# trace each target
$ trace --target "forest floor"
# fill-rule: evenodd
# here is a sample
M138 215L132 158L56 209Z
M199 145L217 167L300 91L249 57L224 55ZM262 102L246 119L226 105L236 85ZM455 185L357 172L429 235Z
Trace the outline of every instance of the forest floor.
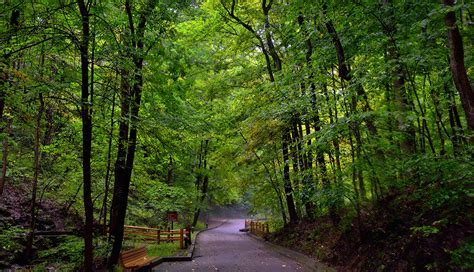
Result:
M468 198L460 198L444 202L436 199L433 191L408 187L403 190L392 193L377 203L368 204L362 209L359 228L358 221L353 212L341 211L342 221L335 228L329 217L321 217L314 221L306 221L299 224L290 226L268 237L273 242L315 257L342 271L472 271L474 267L474 236L473 217L474 213L473 204Z
M29 226L31 218L31 199L29 198L30 184L26 181L14 186L7 185L0 201L0 270L6 268L15 263L21 263L22 254L26 240L26 230ZM36 231L57 231L74 230L78 233L82 226L82 220L80 216L67 207L61 206L53 200L40 197L37 202L36 215ZM37 236L33 249L37 258L40 254L44 258L53 253L47 250L52 248L65 239L72 240L67 237L49 238ZM46 250L40 253L40 249ZM76 239L81 242L80 238Z
M289 251L286 249L279 250L265 242L258 239L252 238L249 234L239 231L244 225L244 219L229 219L217 227L204 232L199 235L193 260L192 262L184 262L164 263L154 268L154 271L171 271L176 272L183 271L256 271L260 272L269 271L329 271L323 264L317 264L312 260L300 254L294 258L295 254L284 254Z

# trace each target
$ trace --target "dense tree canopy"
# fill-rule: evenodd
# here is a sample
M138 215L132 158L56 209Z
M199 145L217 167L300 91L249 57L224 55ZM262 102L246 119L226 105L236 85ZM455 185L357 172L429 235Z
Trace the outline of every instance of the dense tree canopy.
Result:
M21 187L29 202L28 220L19 225L29 234L23 262L31 262L37 222L46 200L54 200L66 214L75 214L81 218L85 248L84 269L90 272L95 255L109 255L109 268L116 264L122 245L124 224L161 226L167 211L178 211L189 224L195 225L208 205L245 204L256 216L268 218L276 229L303 221L328 216L335 227L345 224L344 217L354 221L353 226L364 240L364 207L382 202L397 192L408 192L434 212L460 206L461 213L472 209L474 121L474 54L473 3L469 1L361 0L322 1L234 0L204 0L200 1L142 0L103 1L91 0L3 0L0 9L0 141L2 145L2 172L0 178L0 195L8 187ZM98 225L111 225L107 253L92 251ZM433 221L451 220L451 215L440 213ZM417 227L430 226L431 222L421 222ZM11 225L1 226L5 232Z

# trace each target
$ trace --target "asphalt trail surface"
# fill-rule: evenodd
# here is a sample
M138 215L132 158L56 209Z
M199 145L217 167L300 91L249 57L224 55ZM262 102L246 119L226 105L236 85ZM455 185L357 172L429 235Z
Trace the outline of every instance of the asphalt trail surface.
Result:
M240 219L229 219L219 226L215 228L203 232L198 236L193 261L187 262L179 262L163 263L153 269L153 271L187 272L192 271L256 271L260 272L271 271L319 271L313 267L309 267L300 260L286 256L267 243L258 240L249 236L247 233L239 232L239 229L244 227L244 220Z

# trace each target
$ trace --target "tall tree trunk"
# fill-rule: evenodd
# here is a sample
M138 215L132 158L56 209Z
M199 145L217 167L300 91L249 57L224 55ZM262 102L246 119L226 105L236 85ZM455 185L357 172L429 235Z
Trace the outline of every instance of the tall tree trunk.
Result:
M0 176L0 197L2 196L6 182L7 167L8 163L9 143L9 139L10 135L12 132L12 120L9 118L6 122L6 132L4 133L4 137L2 147L3 145L2 158L2 168Z
M467 74L464 62L464 51L462 38L459 30L456 24L456 16L455 11L448 11L445 16L445 24L447 28L448 36L448 43L450 51L450 65L453 79L456 87L460 95L461 101L466 117L467 125L470 132L474 132L474 93ZM448 7L453 7L455 0L443 0L444 5ZM471 143L474 143L474 136L470 136Z
M126 45L132 48L131 58L134 64L133 77L127 76L121 80L131 81L131 85L127 82L123 84L122 93L122 117L119 130L119 141L115 171L115 180L111 214L111 224L110 237L113 242L112 250L108 264L109 268L113 267L118 262L119 254L122 248L122 243L124 235L124 226L128 200L129 189L134 161L137 141L139 114L143 84L143 63L146 53L144 47L144 39L147 20L149 15L153 10L157 4L155 0L148 0L142 8L136 29L135 27L130 0L125 0L125 11L127 15L129 23L129 36L130 43ZM129 49L123 51L129 51Z
M207 195L208 185L208 174L206 173L207 169L207 156L209 143L209 139L205 139L207 140L201 142L201 152L199 156L199 163L198 167L199 170L196 185L197 191L199 195L198 200L197 207L195 208L192 225L194 227L196 226L198 221L201 209L201 205L203 204L205 200ZM204 174L202 173L204 170Z
M282 145L282 150L284 165L283 173L284 189L286 197L287 206L289 214L290 223L296 223L298 220L298 216L296 210L295 203L293 197L293 188L291 184L290 176L289 159L289 151L288 146L290 142L290 132L285 128L283 132Z
M400 53L396 43L395 35L397 31L393 12L388 10L387 17L387 23L383 26L386 36L388 37L387 52L386 56L390 62L394 63L395 67L392 68L393 83L392 84L395 96L395 100L402 115L398 119L398 126L402 133L401 148L405 153L410 154L414 153L416 151L415 130L412 122L407 119L405 115L411 108L405 84L405 75L403 71L402 63ZM384 4L390 9L391 4L391 0L384 0Z
M0 122L4 121L3 120L3 116L5 108L5 99L6 95L5 88L8 82L9 77L9 73L8 69L9 65L9 58L10 54L4 54L2 57L0 67ZM11 9L11 14L8 27L10 27L6 38L6 42L7 48L10 44L10 41L16 34L20 25L21 5L17 5ZM5 4L8 6L10 4L9 1Z
M269 12L274 1L269 0L267 5L267 0L262 0L262 9L265 20L264 36L266 41L258 32L254 30L252 26L245 22L235 15L235 8L237 4L237 0L233 0L230 8L225 5L223 1L220 2L230 17L247 30L258 40L260 48L265 58L266 66L270 81L271 82L275 81L272 65L270 58L272 58L276 70L280 71L282 67L282 62L274 45L271 33L269 29L270 26L269 21ZM289 161L288 146L291 140L289 127L283 128L282 137L282 149L284 164L284 169L283 180L287 206L289 212L290 222L294 223L298 221L295 204L293 198L293 189L291 184L289 166Z
M168 185L171 186L173 185L173 174L174 164L172 156L170 154L169 159L169 161L167 169L167 176L166 180Z
M290 155L292 163L293 175L293 188L297 190L297 191L301 191L302 184L301 182L300 175L304 170L301 166L301 159L299 156L301 145L298 149L299 139L297 126L295 121L296 117L293 117L290 126L291 127L290 138L291 140L289 145L290 151ZM297 210L298 215L299 219L303 217L302 204L305 201L299 197L296 197L295 202Z
M327 175L327 169L324 154L320 149L316 153L316 157L317 165L320 171L322 187L327 191L331 190L331 185ZM310 89L311 93L311 99L313 114L313 122L314 130L318 133L321 129L321 122L318 109L317 110L316 98L316 94L315 89L313 84ZM339 223L339 217L337 214L337 209L336 204L333 203L329 205L329 211L332 222L336 225Z
M452 133L451 134L451 139L453 146L453 155L456 156L458 155L461 148L462 140L460 136L463 132L462 124L461 124L455 98L454 96L454 92L451 91L449 86L446 81L444 84L444 90L448 95L449 102L448 106L449 120L451 128Z
M262 165L267 173L270 180L271 185L275 192L279 203L281 215L282 215L282 219L285 226L287 223L287 218L283 202L281 191L278 185L274 180L274 176L267 165L264 162L255 150L252 149L252 152L257 159ZM248 146L248 142L244 135L240 132L240 134L243 139Z
M208 183L209 179L208 175L205 175L203 178L203 182L201 187L199 203L198 205L199 205L195 210L193 218L192 226L194 227L196 226L200 216L201 208L200 206L204 204L204 202L206 199L208 191Z
M84 241L85 245L84 256L84 271L93 271L93 209L92 192L91 169L91 157L92 127L91 110L89 88L89 48L90 32L89 17L90 19L89 9L83 0L79 0L77 1L82 20L82 35L79 47L80 48L81 62L81 108L82 130L82 142L83 146L82 150L83 176L83 193L85 214Z
M4 117L5 105L5 99L7 95L6 90L9 85L8 81L10 72L8 71L9 63L9 55L5 54L0 60L0 133L4 133L4 128L8 128L3 140L2 165L2 170L0 178L0 197L3 193L6 180L7 165L8 159L8 144L9 146L8 138L11 133L12 125L12 119ZM22 8L18 5L12 9L9 24L10 31L6 38L6 42L7 48L10 44L11 38L15 35L20 25L19 21L21 13L20 8ZM5 5L10 5L9 0Z
M37 115L35 131L34 146L34 168L33 181L31 202L30 211L30 233L29 233L25 249L24 251L23 260L25 263L30 261L32 258L32 252L35 235L36 221L36 202L38 182L40 171L40 164L41 152L40 148L41 142L41 121L44 109L43 95L40 92L39 97L39 101L40 103Z
M290 124L286 124L283 130L282 149L284 164L284 173L283 178L284 182L284 186L286 197L287 206L289 214L290 223L296 223L299 219L293 196L293 187L291 183L289 165L289 145L291 145ZM262 0L262 9L265 20L264 27L264 32L269 54L271 56L276 71L281 71L282 67L282 62L280 57L274 45L272 35L270 31L269 12L271 9L273 2L272 0L268 0L268 5L266 0ZM293 165L294 170L298 169L296 164ZM296 170L295 174L298 172Z
M110 237L113 241L123 239L123 230L121 235L119 229L119 213L120 202L124 201L124 195L128 196L128 189L125 178L126 172L125 168L127 152L129 129L129 123L128 125L130 106L130 97L131 95L129 74L124 68L121 72L120 95L120 113L121 113L119 125L119 130L116 159L114 169L114 179L115 177L113 195L110 214Z
M104 230L104 232L107 224L107 212L108 208L107 207L109 188L110 177L111 167L111 162L112 144L114 128L115 123L114 119L115 113L116 95L114 92L112 100L112 107L110 121L110 126L108 144L107 159L106 174L104 183L105 183L103 204L102 207L102 211L101 216L103 216L103 220Z
M353 98L357 100L354 103L356 108L358 102L357 99L362 98L363 102L363 110L366 112L370 112L371 108L368 101L368 97L363 87L357 79L352 76L351 71L350 65L346 59L345 52L341 42L338 34L331 20L328 20L325 24L328 32L331 36L333 44L335 49L338 62L338 74L342 81L346 81L350 84L351 82L355 87L356 94L353 95ZM372 118L365 118L364 120L368 129L372 136L377 136L377 131Z

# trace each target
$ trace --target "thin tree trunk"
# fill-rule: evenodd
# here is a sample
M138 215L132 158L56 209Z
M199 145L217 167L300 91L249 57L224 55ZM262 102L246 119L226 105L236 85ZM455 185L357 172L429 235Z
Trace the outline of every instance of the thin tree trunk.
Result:
M398 119L398 125L403 134L401 142L401 148L405 153L410 154L416 152L415 131L413 124L403 115L410 110L410 104L405 85L405 75L403 71L400 53L397 47L395 38L396 28L396 24L393 13L390 12L387 16L387 22L384 26L384 31L388 39L387 52L386 56L390 62L393 62L395 66L392 70L393 81L392 85L395 96L395 102L397 103L398 107L402 114ZM391 0L384 0L384 4L388 6L391 5Z
M287 219L285 210L282 197L281 195L281 191L277 183L274 181L273 176L275 175L273 175L268 167L257 153L256 151L252 149L252 152L257 159L262 165L267 173L269 177L271 185L275 192L280 206L280 210L282 217L282 219L285 226L287 223ZM244 135L243 135L241 131L240 134L246 144L248 144L248 142Z
M259 33L252 28L252 26L244 22L238 17L235 14L235 8L237 4L237 0L233 0L229 9L225 4L224 1L221 1L222 6L230 17L254 35L259 42L260 48L265 58L266 66L270 81L271 82L275 81L272 65L270 60L270 56L272 57L276 70L280 71L282 67L282 62L273 43L271 34L269 30L269 17L268 15L274 1L269 0L267 5L267 0L262 0L262 9L265 20L265 26L264 33L266 40L266 45L262 37ZM284 172L283 177L286 200L290 218L290 222L294 223L298 221L296 210L293 198L293 190L290 179L288 147L291 140L289 128L283 128L282 137L282 149L284 164ZM266 46L267 44L268 47L268 51Z
M346 81L354 85L357 96L354 94L352 97L357 100L355 102L354 109L358 104L357 98L361 97L364 103L363 108L364 112L368 112L372 111L368 99L368 97L362 85L352 76L351 71L350 65L346 59L345 52L341 42L338 34L331 20L328 20L325 24L326 28L332 39L338 61L338 74L342 81ZM377 132L373 119L369 117L364 119L367 127L372 136L377 137ZM324 7L324 12L326 12L325 9Z
M282 145L282 150L284 165L283 173L284 189L286 197L287 206L289 214L290 223L295 223L298 221L298 217L293 197L293 188L291 184L290 176L289 161L289 153L288 146L290 142L290 132L285 128L283 132Z
M169 161L167 171L167 176L166 180L168 185L171 186L173 185L173 174L174 164L172 156L170 154L169 159Z
M196 201L197 205L200 205L200 201L199 194L201 190L201 188L203 177L201 168L202 168L204 156L203 154L204 148L204 140L201 140L200 147L198 154L199 162L198 162L196 179L195 184L195 189L197 194L197 198ZM199 218L195 216L197 214L199 206L195 206L194 212L192 226L195 227L197 223Z
M298 147L299 139L297 127L294 119L291 123L291 127L290 138L291 140L289 145L290 149L290 154L292 163L292 167L294 175L293 176L293 188L300 191L302 186L300 178L300 173L304 171L300 166L299 151L300 149ZM302 210L301 205L302 207L302 199L298 197L295 200L298 215L299 219L303 217Z
M102 212L104 229L104 232L107 224L107 209L108 211L107 205L109 189L109 185L111 168L111 162L112 144L114 128L115 122L114 123L116 95L114 92L112 100L112 110L110 120L110 126L108 143L107 162L106 170L105 183L104 196L102 208ZM100 223L100 218L99 221Z
M444 84L444 89L448 96L449 102L448 106L449 120L452 132L451 140L453 147L454 156L458 155L461 148L461 144L463 143L462 138L459 136L463 134L463 129L461 124L454 94L450 89L447 83Z
M201 209L200 207L204 202L205 199L207 195L208 185L208 174L206 173L205 172L202 176L201 169L201 162L202 164L202 169L207 170L207 155L209 143L209 139L206 139L205 141L201 142L201 151L202 153L204 151L203 155L201 152L199 165L200 172L198 174L197 185L197 189L200 196L198 199L197 207L195 208L192 225L194 227L196 226L198 221ZM201 181L202 179L202 183L201 185Z
M32 252L35 235L36 221L36 202L38 182L40 171L40 163L41 153L40 149L41 141L41 121L44 109L43 95L40 92L39 97L40 105L38 111L36 122L35 132L34 149L34 170L32 192L32 196L30 210L30 233L29 233L23 257L25 263L28 262L32 259Z
M9 47L11 40L16 34L18 30L20 25L21 5L16 5L16 7L11 9L11 14L8 27L10 31L7 32L6 42L6 46ZM7 95L5 91L9 76L8 69L3 67L0 71L0 122L4 121L5 99ZM7 68L9 65L9 58L10 54L3 54L1 61ZM9 0L5 5L10 5ZM0 133L2 128L0 127Z
M8 144L9 146L8 138L11 133L12 125L12 119L4 117L5 105L5 99L7 94L5 90L7 89L9 76L8 69L9 62L8 55L4 55L1 61L3 65L0 66L5 66L0 69L0 133L4 133L4 128L8 128L3 140L2 171L0 178L0 196L2 196L5 184L6 178L8 154ZM9 23L10 33L6 38L6 42L7 48L9 45L12 38L16 33L20 25L19 21L21 13L20 8L22 7L18 6L12 9ZM10 4L8 1L6 4Z
M2 169L0 177L0 197L2 196L6 182L7 167L8 163L9 145L9 139L10 135L12 132L12 121L13 120L9 119L6 122L6 126L7 128L4 137L3 142L2 163Z

